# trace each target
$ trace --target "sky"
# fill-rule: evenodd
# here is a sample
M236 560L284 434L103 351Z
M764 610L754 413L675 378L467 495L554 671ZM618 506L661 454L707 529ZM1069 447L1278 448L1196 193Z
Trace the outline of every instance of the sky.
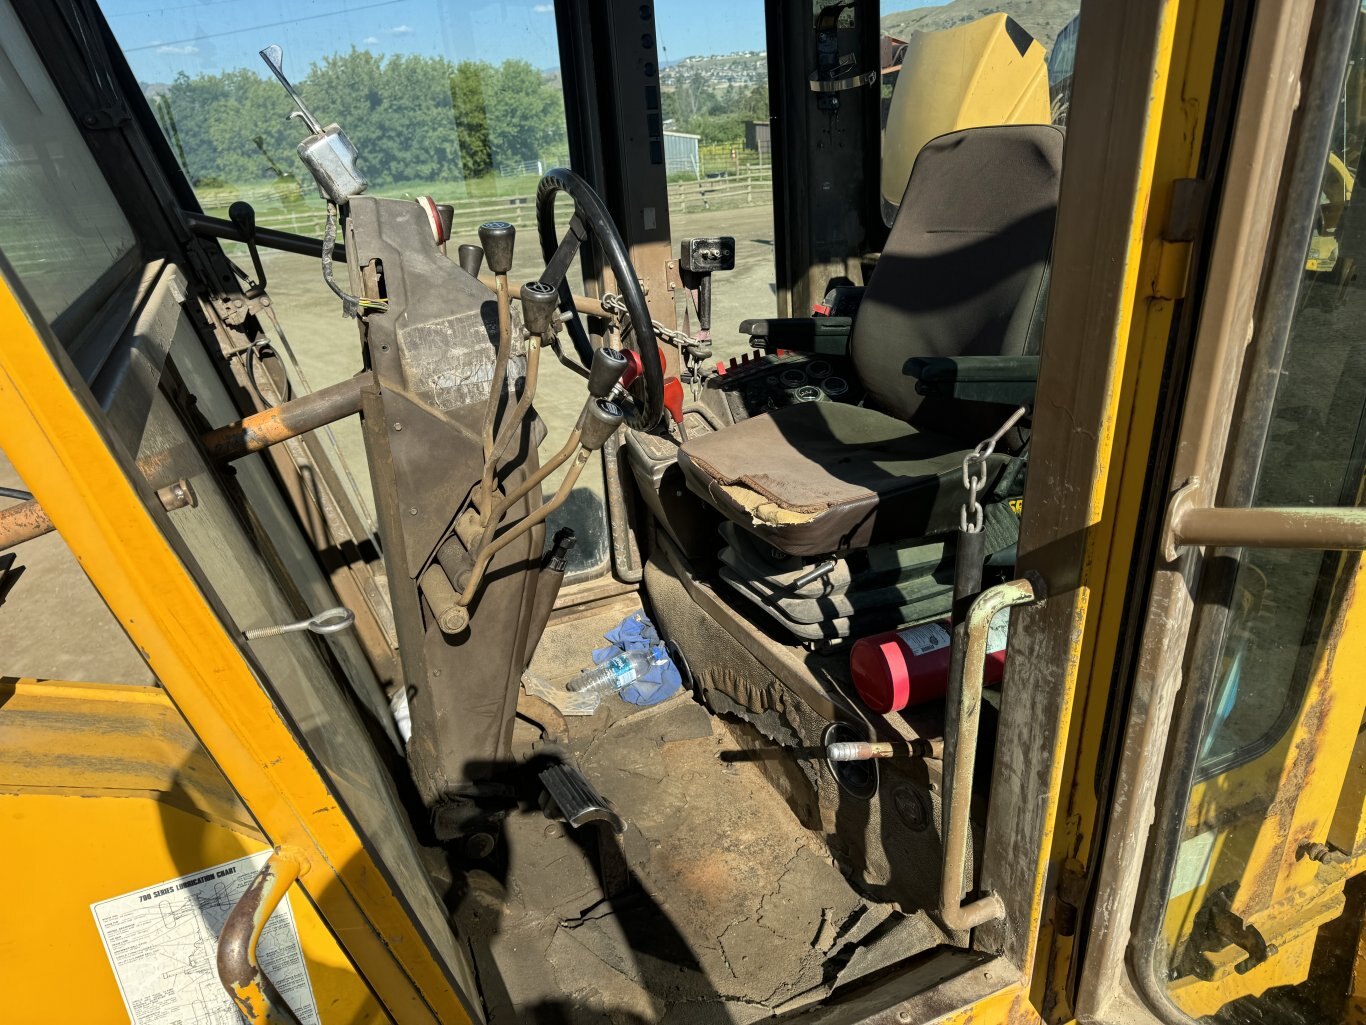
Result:
M138 78L145 82L168 82L181 70L193 75L243 67L266 73L257 51L272 42L284 48L286 74L302 79L310 63L322 56L356 47L380 52L443 55L454 61L474 59L497 63L509 58L522 58L545 70L559 65L551 0L102 0L105 13ZM662 60L765 48L763 0L660 0L656 4L656 29ZM916 5L902 1L897 8Z

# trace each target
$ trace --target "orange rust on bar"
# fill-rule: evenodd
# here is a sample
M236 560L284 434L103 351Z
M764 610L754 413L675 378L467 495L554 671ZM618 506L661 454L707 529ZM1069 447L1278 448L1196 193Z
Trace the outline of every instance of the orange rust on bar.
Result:
M316 429L349 415L360 412L363 391L374 379L369 371L340 383L327 387L208 432L200 437L211 458L226 461L242 457Z
M50 532L55 528L53 522L36 500L31 499L0 510L0 552L23 542Z

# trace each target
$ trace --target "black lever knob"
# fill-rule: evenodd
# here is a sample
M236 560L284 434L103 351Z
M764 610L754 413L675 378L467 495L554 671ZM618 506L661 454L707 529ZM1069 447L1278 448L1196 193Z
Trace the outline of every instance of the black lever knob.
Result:
M628 364L627 358L619 351L603 347L595 350L588 378L588 391L595 398L607 398L621 379Z
M242 236L243 241L249 243L255 240L256 232L256 221L254 209L250 203L243 201L236 201L229 206L228 215L230 220Z
M483 261L484 251L479 245L465 243L458 246L458 264L469 276L477 278Z
M550 332L558 305L558 294L553 286L539 281L532 281L524 283L520 292L523 321L528 331L537 336L543 336Z
M507 274L512 267L516 228L506 221L492 221L479 225L478 234L488 266L494 274Z
M625 414L619 405L606 399L595 398L590 400L586 408L581 428L580 441L581 446L590 451L596 451L602 447L624 420Z

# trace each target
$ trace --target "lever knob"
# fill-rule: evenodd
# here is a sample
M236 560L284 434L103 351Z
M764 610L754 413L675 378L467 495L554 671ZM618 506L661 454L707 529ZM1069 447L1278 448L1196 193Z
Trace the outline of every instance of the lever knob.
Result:
M242 235L244 242L250 242L255 239L256 231L256 221L254 209L250 203L239 200L230 205L228 212L229 219Z
M479 245L465 243L458 246L458 264L469 276L477 278L483 261L484 251Z
M619 405L606 399L596 398L590 400L586 406L580 438L580 445L591 452L601 448L624 420L625 414Z
M607 398L622 377L628 365L628 359L619 351L603 347L594 352L588 380L589 394L595 398Z
M520 292L523 321L528 331L537 336L544 336L550 331L558 305L558 295L554 286L538 281L524 283Z
M507 274L512 267L516 228L506 221L492 221L479 225L478 234L488 266L494 274Z

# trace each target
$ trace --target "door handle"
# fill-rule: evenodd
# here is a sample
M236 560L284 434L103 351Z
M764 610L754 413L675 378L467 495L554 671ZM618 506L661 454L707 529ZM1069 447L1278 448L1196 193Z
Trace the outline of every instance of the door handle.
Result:
M1366 507L1210 507L1199 504L1200 479L1191 478L1173 494L1169 504L1168 528L1163 548L1167 561L1176 561L1179 547L1267 548L1325 550L1366 550Z
M967 643L961 664L961 677L955 681L951 673L947 702L954 716L952 730L946 738L945 757L949 772L943 809L944 859L941 880L940 916L947 928L964 932L1004 916L1005 906L999 895L990 892L964 904L964 864L967 854L972 786L984 680L989 627L996 614L1007 608L1032 603L1046 596L1042 578L1032 575L988 588L975 599L967 613L964 635Z
M301 1025L257 962L257 947L266 923L291 886L308 868L308 861L299 853L278 846L238 900L229 914L219 935L217 951L217 971L221 983L246 1021L254 1025Z

